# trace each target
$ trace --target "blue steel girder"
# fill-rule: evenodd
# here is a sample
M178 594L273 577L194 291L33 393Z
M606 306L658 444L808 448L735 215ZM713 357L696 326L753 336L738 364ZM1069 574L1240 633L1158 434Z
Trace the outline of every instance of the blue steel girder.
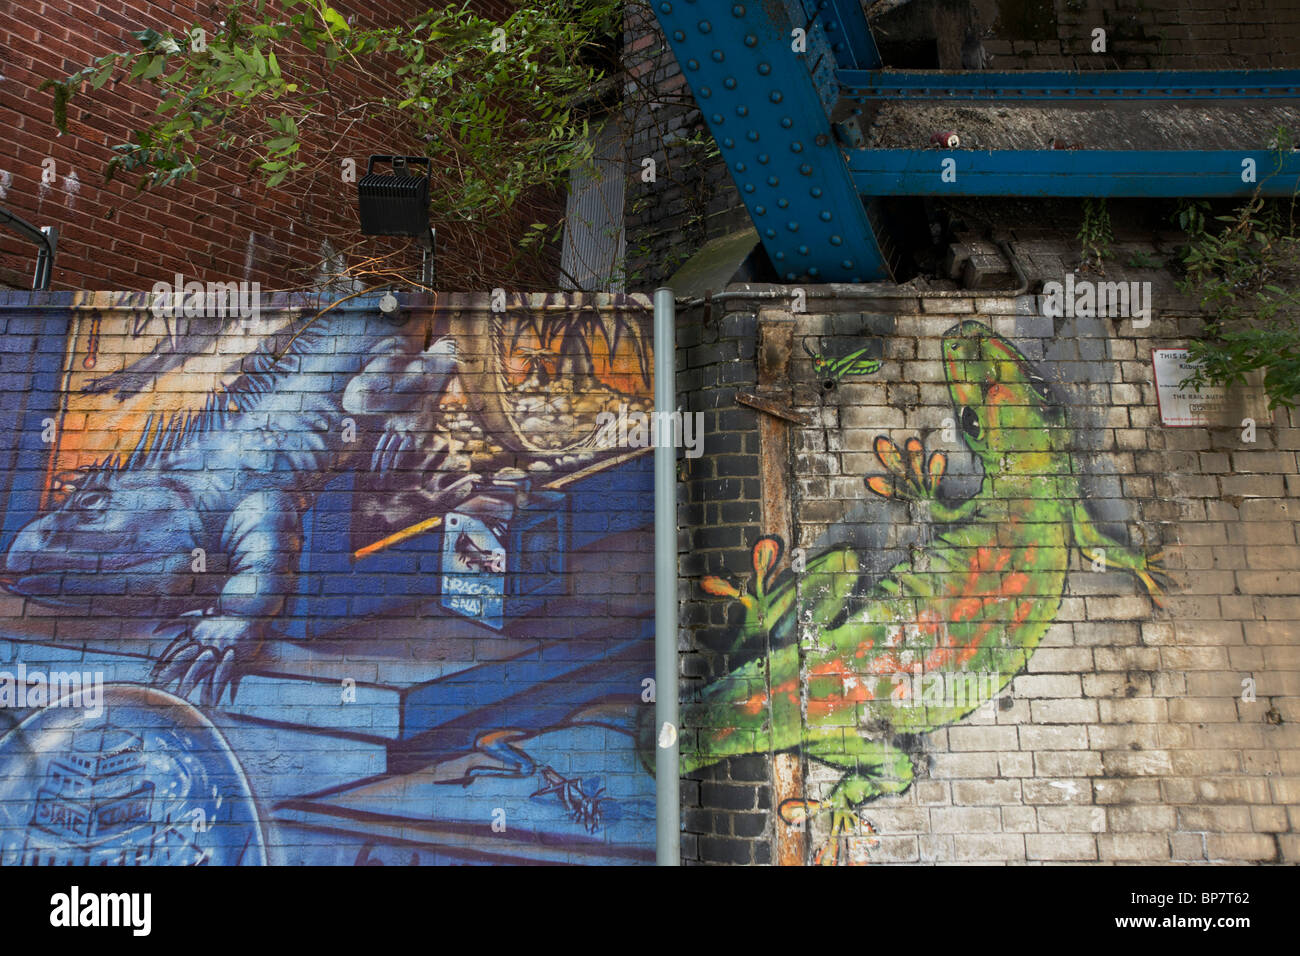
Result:
M800 0L768 0L728 4L691 0L651 0L658 20L777 272L786 280L861 282L888 276L890 272L830 124L830 114L840 94L834 71L844 61L870 58L876 48L863 46L861 32L869 33L859 11L855 14L862 25L855 41L847 25L854 22L848 10L857 0L808 0L809 12ZM806 50L795 50L795 27L805 30Z
M869 26L862 15L859 0L804 0L804 8L821 26L837 63L842 70L878 71L883 64Z
M652 0L656 15L776 270L785 280L865 281L891 277L862 197L947 195L962 196L1226 197L1252 194L1258 183L1242 177L1244 160L1253 161L1259 186L1266 195L1290 195L1300 182L1300 152L1284 155L1261 151L1039 150L847 149L835 134L852 145L862 140L856 117L831 128L836 109L883 100L993 102L1062 101L1120 102L1300 99L1300 70L1004 72L885 71L859 0L762 0L729 4L698 0Z
M1300 70L1149 71L997 72L880 71L840 69L836 74L846 100L861 103L877 100L942 101L983 100L1005 102L1032 100L1079 101L1083 100L1130 101L1300 98Z
M1218 198L1252 195L1257 188L1266 196L1291 196L1300 186L1300 151L1210 150L960 150L858 149L849 154L849 169L860 193L873 196L998 196L1170 198L1195 197Z

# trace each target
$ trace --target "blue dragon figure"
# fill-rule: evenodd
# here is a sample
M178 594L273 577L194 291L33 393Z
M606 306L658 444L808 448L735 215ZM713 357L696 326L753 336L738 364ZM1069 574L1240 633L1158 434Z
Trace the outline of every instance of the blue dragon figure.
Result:
M310 320L279 353L272 338L242 360L242 372L229 387L212 394L200 411L150 416L135 450L86 468L65 501L21 528L3 558L4 585L11 591L45 605L75 609L82 614L144 617L163 621L157 632L175 635L154 665L153 681L211 706L236 693L240 672L294 592L303 540L302 518L324 486L346 468L388 473L401 469L428 436L416 427L457 371L456 339L444 337L423 348L391 322L370 317L368 330L335 313Z

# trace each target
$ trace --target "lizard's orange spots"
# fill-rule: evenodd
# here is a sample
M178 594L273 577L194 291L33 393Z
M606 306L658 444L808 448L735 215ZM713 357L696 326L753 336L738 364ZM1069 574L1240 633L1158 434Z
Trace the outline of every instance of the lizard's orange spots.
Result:
M1013 396L1012 391L1005 386L1000 384L994 384L989 387L986 394L986 400L991 404L995 404L1009 401Z
M1025 601L1018 604L1013 616L1012 622L1013 626L1017 626L1023 623L1028 617L1032 611L1033 607L1032 602Z
M1016 572L1005 579L1002 586L1001 591L1004 596L1012 596L1021 594L1029 582L1029 576L1023 572Z

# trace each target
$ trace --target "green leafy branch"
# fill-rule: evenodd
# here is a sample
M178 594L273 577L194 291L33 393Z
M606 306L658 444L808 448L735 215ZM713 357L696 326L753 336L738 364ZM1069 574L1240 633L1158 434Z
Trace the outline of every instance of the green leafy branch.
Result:
M115 146L106 176L122 171L141 173L140 189L164 186L195 175L204 162L231 150L247 151L251 167L273 188L305 167L303 143L310 130L330 145L329 120L363 117L383 123L407 139L421 142L435 165L432 212L436 221L482 219L502 212L527 191L540 185L555 185L568 170L590 159L586 119L578 104L598 79L598 71L583 60L587 50L616 27L619 5L615 0L535 0L500 22L478 16L465 5L434 8L396 28L356 27L325 0L236 0L219 28L207 31L198 23L180 37L145 29L134 34L140 49L110 53L64 78L47 80L42 88L53 89L53 119L60 132L68 131L68 106L85 85L97 91L115 74L158 90L157 119ZM331 81L344 66L394 92L376 99L341 99L340 91L357 86Z
M1295 406L1300 396L1300 264L1300 234L1295 215L1295 194L1289 202L1268 202L1258 190L1232 214L1216 216L1207 222L1208 203L1185 204L1178 213L1179 224L1192 238L1181 259L1186 272L1180 288L1186 293L1199 292L1202 307L1210 312L1204 337L1189 344L1189 358L1197 368L1181 385L1195 387L1244 385L1252 374L1261 373L1270 408ZM1279 131L1277 151L1290 151L1291 145L1284 131Z

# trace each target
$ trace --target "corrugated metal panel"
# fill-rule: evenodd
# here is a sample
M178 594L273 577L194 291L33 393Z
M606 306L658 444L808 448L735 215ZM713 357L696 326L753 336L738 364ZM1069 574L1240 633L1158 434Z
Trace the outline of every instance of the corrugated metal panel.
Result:
M607 122L594 130L594 151L592 167L574 170L571 174L561 257L560 289L621 292L625 290L624 275L626 241L624 218L624 161L621 138L616 123Z

